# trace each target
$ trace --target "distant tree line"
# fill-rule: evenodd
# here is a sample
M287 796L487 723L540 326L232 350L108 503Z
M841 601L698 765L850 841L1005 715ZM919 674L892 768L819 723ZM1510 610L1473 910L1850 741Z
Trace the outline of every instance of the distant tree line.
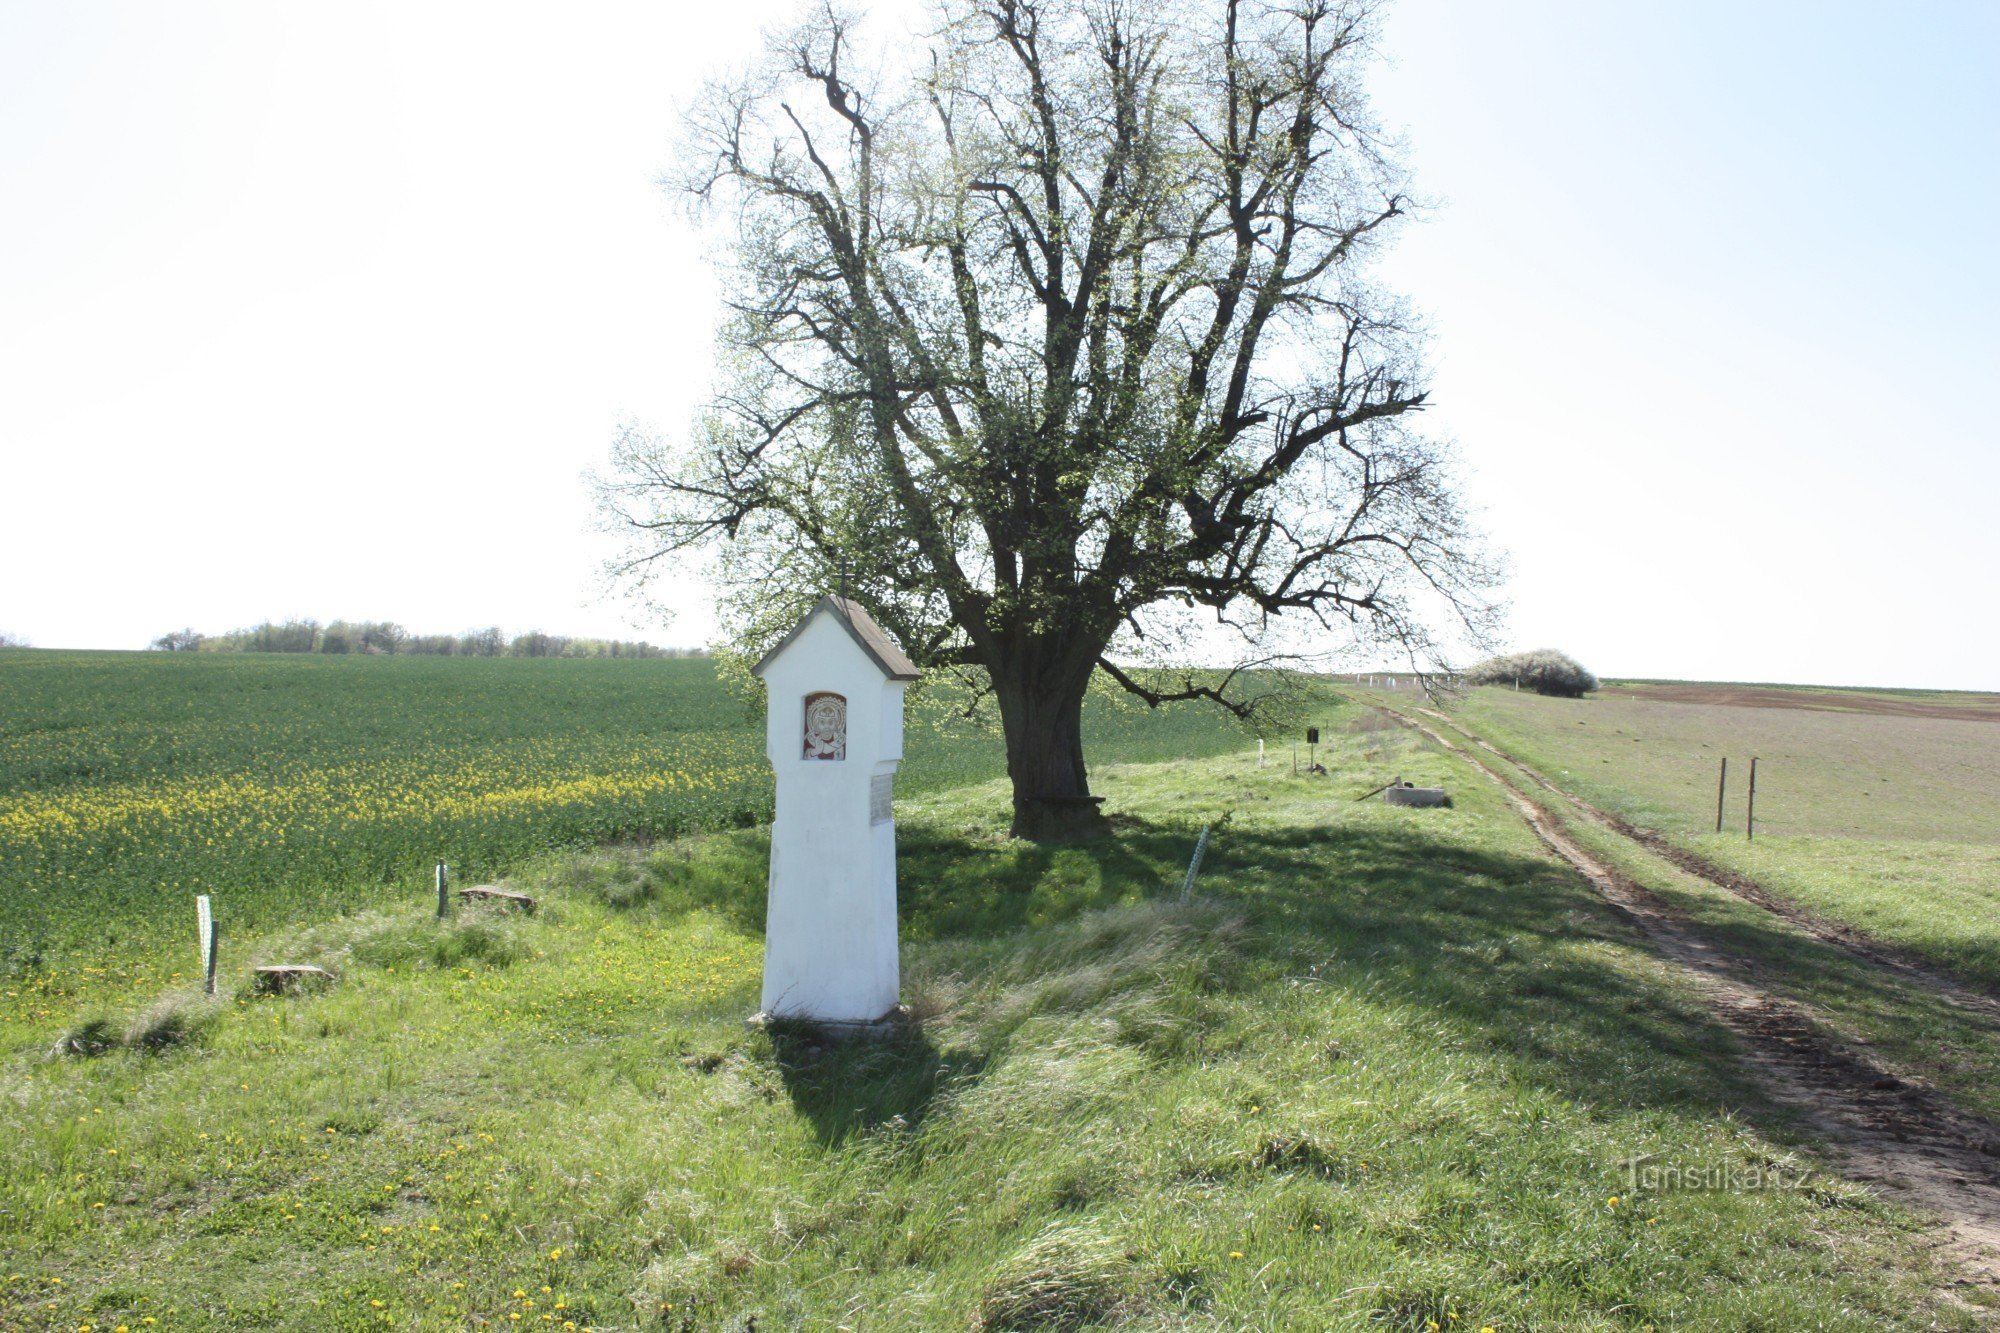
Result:
M535 630L508 638L497 625L458 634L411 634L396 622L336 620L323 625L311 618L269 621L220 635L205 635L190 628L172 631L154 640L148 647L158 651L242 652L497 657L613 658L671 658L708 656L706 648L661 647L645 642L554 635Z

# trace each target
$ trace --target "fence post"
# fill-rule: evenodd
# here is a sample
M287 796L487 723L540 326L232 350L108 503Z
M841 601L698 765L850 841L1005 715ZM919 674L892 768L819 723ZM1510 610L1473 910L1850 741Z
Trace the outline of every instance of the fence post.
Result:
M449 915L450 905L448 890L448 868L446 862L436 862L435 875L436 905L437 919L444 920Z
M1722 833L1724 824L1724 797L1726 786L1727 764L1727 757L1723 756L1721 762L1718 783L1717 810L1716 815L1716 833Z
M1757 767L1758 761L1754 755L1751 761L1748 782L1748 807L1746 821L1746 840L1754 840L1754 812L1756 788Z

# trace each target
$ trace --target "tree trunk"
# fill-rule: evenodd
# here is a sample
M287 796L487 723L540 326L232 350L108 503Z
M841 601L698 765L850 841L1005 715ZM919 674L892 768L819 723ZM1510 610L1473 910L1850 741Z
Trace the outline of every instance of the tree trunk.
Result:
M1031 671L998 678L995 689L1005 736L1014 807L1012 836L1041 841L1057 841L1094 836L1109 830L1099 806L1103 798L1089 794L1081 737L1081 710L1089 672L1074 680L1061 673Z

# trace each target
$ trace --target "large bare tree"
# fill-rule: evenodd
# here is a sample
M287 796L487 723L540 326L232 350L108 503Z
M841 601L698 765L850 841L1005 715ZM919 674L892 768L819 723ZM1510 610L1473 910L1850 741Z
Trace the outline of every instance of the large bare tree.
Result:
M771 61L751 75L709 88L692 113L683 186L729 229L722 386L690 439L672 446L633 432L620 441L605 500L637 540L627 570L647 578L683 568L687 554L715 547L733 633L747 649L769 640L850 566L851 585L921 664L972 668L991 690L1005 734L1018 834L1043 837L1092 819L1080 724L1085 689L1099 672L1156 705L1186 698L1247 709L1246 673L1152 673L1133 666L1148 638L1192 612L1240 636L1244 663L1269 655L1273 626L1303 622L1433 655L1436 616L1476 622L1488 574L1445 474L1443 450L1408 427L1427 399L1413 326L1365 277L1365 258L1409 208L1400 173L1371 123L1361 91L1370 6L1341 0L1226 0L1177 4L1103 0L946 0L928 42L883 52L864 70L855 21L829 9L773 44Z

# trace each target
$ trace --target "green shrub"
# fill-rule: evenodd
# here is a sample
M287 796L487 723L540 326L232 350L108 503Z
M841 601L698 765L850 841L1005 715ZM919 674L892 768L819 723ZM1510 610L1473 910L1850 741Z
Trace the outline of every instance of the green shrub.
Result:
M1465 674L1467 683L1525 687L1545 696L1578 698L1599 688L1598 678L1573 658L1552 648L1490 658L1471 667Z

